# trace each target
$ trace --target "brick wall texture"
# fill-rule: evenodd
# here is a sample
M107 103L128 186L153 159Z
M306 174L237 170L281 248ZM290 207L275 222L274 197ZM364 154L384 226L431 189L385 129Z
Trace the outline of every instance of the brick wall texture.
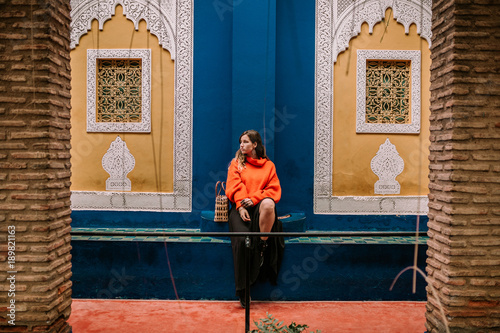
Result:
M500 71L500 2L496 0L435 0L433 4L431 86L431 120L429 219L427 273L429 278L426 321L427 332L446 332L446 324L451 332L500 332Z
M0 332L68 332L72 329L66 322L70 314L71 299L70 190L70 117L69 0L0 0L0 260ZM12 287L9 273L7 236L8 226L15 226L15 297L8 297L8 291ZM15 327L8 323L7 308L11 299L15 298Z

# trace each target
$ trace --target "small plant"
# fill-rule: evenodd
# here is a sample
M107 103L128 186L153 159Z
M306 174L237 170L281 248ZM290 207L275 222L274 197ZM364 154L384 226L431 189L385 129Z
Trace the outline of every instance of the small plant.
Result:
M283 321L280 322L270 314L266 312L266 318L260 319L260 322L253 321L258 329L253 330L249 333L298 333L303 332L308 333L304 330L310 326L306 325L298 325L293 322L288 326L284 326ZM322 331L318 330L314 333L319 333Z

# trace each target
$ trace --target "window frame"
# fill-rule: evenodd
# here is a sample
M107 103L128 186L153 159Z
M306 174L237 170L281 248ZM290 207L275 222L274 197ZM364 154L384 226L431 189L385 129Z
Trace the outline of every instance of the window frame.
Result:
M151 133L151 49L87 49L87 132L126 132ZM142 75L141 118L141 122L129 122L125 123L117 122L97 122L97 61L99 59L141 59L142 67Z
M357 50L357 64L356 87L356 133L388 133L411 134L420 134L421 104L421 52L418 50ZM370 123L366 123L366 78L367 60L393 60L410 61L410 123L404 124Z

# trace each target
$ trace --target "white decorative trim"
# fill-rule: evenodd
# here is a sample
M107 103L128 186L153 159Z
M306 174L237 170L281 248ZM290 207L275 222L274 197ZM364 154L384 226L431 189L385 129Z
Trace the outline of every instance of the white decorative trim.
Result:
M142 132L149 133L151 130L151 49L87 49L87 132ZM96 122L97 104L97 91L96 87L97 81L97 59L112 59L110 58L133 59L141 59L142 63L142 109L140 122L129 122L125 123L113 122Z
M128 19L132 21L137 31L140 20L145 20L149 31L158 38L159 43L162 47L170 52L172 60L176 58L177 17L176 13L178 1L172 0L153 1L145 0L71 0L71 21L70 46L73 50L79 43L80 38L88 32L91 28L91 24L94 19L98 21L100 30L103 30L104 23L112 17L115 13L116 6L120 4L123 8L123 13Z
M133 169L135 165L135 158L130 152L125 142L118 135L117 138L111 143L109 148L102 158L102 165L104 169L110 176L106 181L106 190L131 191L131 181L127 176Z
M400 194L400 183L395 179L404 169L404 161L399 154L395 145L390 142L388 137L385 142L380 145L375 157L371 161L371 169L380 179L374 184L374 194Z
M174 124L174 193L87 192L72 191L72 210L136 210L184 212L190 212L192 208L192 174L193 102L193 0L177 0L174 5L172 1L160 1L162 9L160 15L171 15L166 13L174 13L169 17L175 19L175 39L173 39L175 50L170 52L175 59ZM85 21L88 27L94 16L90 15L85 17L88 21L81 17L80 24ZM96 4L98 0L83 0L82 4ZM115 203L116 198L122 198L125 205ZM116 6L118 1L109 0ZM172 12L165 9L172 8ZM166 19L161 17L160 21ZM78 10L77 6L72 6Z
M432 34L431 29L432 5L430 0L357 0L351 1L347 6L344 1L330 0L333 4L334 12L332 31L334 32L333 37L333 55L335 62L339 54L348 48L350 40L361 32L361 27L363 23L368 23L370 35L373 31L373 28L375 24L383 20L385 16L385 11L389 8L393 8L393 15L397 22L401 23L405 29L405 33L409 34L409 28L411 24L416 24L417 30L421 37L426 39L430 48Z
M316 203L315 214L358 215L426 215L428 211L428 196L340 196L336 197L328 196L326 197L320 197L316 198Z
M357 55L356 104L356 133L391 133L414 134L420 132L421 106L421 54L419 50L358 50ZM366 123L366 60L411 60L411 94L410 103L411 107L410 116L411 122L407 124L386 124Z
M71 209L76 211L81 210L114 211L142 211L165 212L187 212L191 211L191 195L181 195L169 193L137 192L101 192L79 191L72 191L71 200Z
M193 0L177 0L177 29L177 59L175 63L175 76L174 137L174 193L179 198L175 200L183 203L188 200L190 208L186 211L191 211L192 177L193 111L193 21L194 17L193 8Z
M384 4L376 11L383 14L389 1L381 0L360 0L352 1L341 0L345 5L345 10L338 14L338 0L316 0L315 79L315 125L314 140L315 144L314 159L314 214L351 214L355 215L374 214L395 214L424 215L428 212L428 196L352 197L332 197L332 182L333 127L333 63L339 53L347 48L349 40L359 33L354 33L356 26L361 27L359 11L355 9L370 5L371 3ZM419 2L407 0L397 2L396 8L400 8L407 4L412 8L418 8L418 17L414 15L416 11L411 11L414 19L405 21L414 21L417 25L421 36L430 42L430 31L431 5L430 0ZM340 44L337 40L343 33L346 26L350 36ZM394 208L390 212L383 209L388 201L392 200ZM394 10L395 18L401 17L403 12L410 16L410 11ZM372 22L368 18L365 22Z
M314 212L318 212L322 211L319 207L319 200L330 199L332 195L332 164L333 142L333 93L332 95L333 83L332 30L333 21L332 12L332 4L331 0L317 0L316 5L316 38L315 47L316 51L315 60L315 128L314 137L315 141L314 162Z

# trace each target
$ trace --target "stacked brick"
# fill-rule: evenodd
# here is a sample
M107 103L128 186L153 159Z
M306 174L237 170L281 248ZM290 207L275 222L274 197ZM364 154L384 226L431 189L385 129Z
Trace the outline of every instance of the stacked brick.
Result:
M431 120L429 219L427 272L429 280L426 325L428 332L446 332L446 325L450 332L487 332L500 330L500 58L500 2L493 0L438 0L433 3L431 87Z
M69 332L71 329L67 322L71 311L70 178L70 119L69 0L0 0L0 121L0 332ZM12 247L8 242L8 231L15 230L15 256L8 252ZM11 306L13 299L15 303L15 321L12 320ZM14 285L15 295L10 292ZM12 276L16 279L13 285ZM16 260L12 267L12 259Z

